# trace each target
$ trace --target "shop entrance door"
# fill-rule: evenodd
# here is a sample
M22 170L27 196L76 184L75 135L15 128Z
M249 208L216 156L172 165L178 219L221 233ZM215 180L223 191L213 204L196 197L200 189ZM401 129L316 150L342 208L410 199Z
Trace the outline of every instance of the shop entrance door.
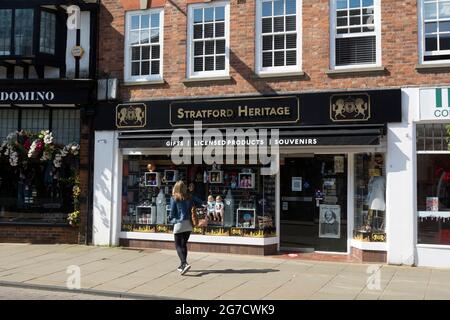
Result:
M299 158L286 158L281 170L280 238L280 243L282 250L291 250L308 252L317 251L346 252L347 248L347 155L310 155Z

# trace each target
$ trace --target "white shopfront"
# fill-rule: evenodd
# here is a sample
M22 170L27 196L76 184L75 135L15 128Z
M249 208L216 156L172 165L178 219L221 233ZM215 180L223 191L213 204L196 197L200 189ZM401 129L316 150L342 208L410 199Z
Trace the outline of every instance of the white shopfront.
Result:
M279 251L316 251L349 255L357 251L363 261L386 262L397 264L414 264L413 226L415 222L413 201L405 195L413 192L412 161L412 146L407 140L413 136L409 131L407 91L393 90L380 90L375 92L335 93L299 95L301 103L322 107L321 120L316 120L317 112L293 104L291 110L299 110L300 116L294 118L295 124L280 131L282 140L294 142L279 148L279 169L274 176L261 176L258 166L247 164L227 163L217 167L209 165L174 165L171 161L171 149L167 143L173 130L148 127L161 125L154 120L168 110L167 102L156 102L121 104L114 111L125 108L129 111L147 110L146 129L120 128L121 118L111 119L120 125L113 126L100 124L95 133L93 240L95 245L155 246L166 249L174 239L166 220L158 220L158 210L158 196L162 193L167 203L174 178L183 179L194 186L205 205L209 195L222 195L226 207L229 193L235 203L230 224L225 217L218 226L212 218L203 229L195 230L189 241L199 250L217 250L221 252L270 254ZM341 118L331 119L340 98L350 110L353 103L362 101L366 99L366 114L358 120L346 122ZM326 123L317 127L304 125L309 121ZM248 217L250 221L240 222L240 212ZM189 101L195 108L204 101ZM232 109L233 98L225 108ZM252 98L243 99L247 103L257 100ZM210 100L209 104L222 100ZM107 120L107 115L98 122Z

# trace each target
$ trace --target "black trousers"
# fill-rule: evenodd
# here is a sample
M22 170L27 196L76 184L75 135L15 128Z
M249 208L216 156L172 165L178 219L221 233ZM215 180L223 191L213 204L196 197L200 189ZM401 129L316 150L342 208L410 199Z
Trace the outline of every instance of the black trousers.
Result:
M180 233L174 234L176 250L181 262L181 264L183 264L187 263L187 253L188 255L187 243L189 239L191 232L184 232Z

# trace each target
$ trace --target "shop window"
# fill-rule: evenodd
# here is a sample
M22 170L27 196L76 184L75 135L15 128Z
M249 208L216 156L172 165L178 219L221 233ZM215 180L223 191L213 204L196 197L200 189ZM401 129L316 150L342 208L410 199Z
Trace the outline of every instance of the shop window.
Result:
M354 197L355 201L354 226L354 238L361 241L382 242L386 241L386 234L385 230L386 218L386 187L385 164L385 156L381 153L364 153L355 155L355 193Z
M381 66L381 50L380 31L381 27L380 16L380 0L333 0L331 3L331 49L332 67L339 68L339 67L372 66Z
M125 156L123 163L122 203L122 231L171 233L173 227L168 220L170 200L172 189L176 181L183 180L188 184L191 194L202 202L203 206L197 207L197 214L199 218L199 226L194 228L194 233L202 235L257 237L264 237L275 236L275 212L276 208L275 189L275 176L266 176L260 175L260 166L241 165L203 166L199 165L185 166L172 166L169 158L153 156Z
M53 12L41 11L40 32L40 52L50 54L55 54L56 30L56 16Z
M300 71L301 67L301 0L259 0L257 3L257 17L256 64L257 73L284 72L291 72Z
M229 38L229 2L213 2L206 4L195 4L189 6L188 27L188 77L219 76L227 76L229 68L228 64Z
M450 1L446 0L421 0L420 3L421 16L420 27L421 34L422 60L424 62L448 62L450 59Z
M33 132L37 132L41 130L49 128L50 116L49 118L50 112L48 109L44 109L38 108L40 109L26 109L22 110L21 115L21 129L25 131Z
M0 141L4 141L4 140L10 132L17 130L18 126L18 119L19 111L16 109L0 109Z
M80 110L53 110L52 115L52 131L58 143L66 145L72 142L80 141Z
M127 12L125 46L125 79L128 81L143 81L162 80L163 44L163 9L151 10L133 12Z
M75 223L79 204L79 163L78 159L79 147L79 135L80 117L79 110L61 110L37 109L0 109L0 131L1 135L0 154L0 223L67 223L68 214L71 213ZM52 133L52 124L56 131Z
M56 13L46 10L37 10L30 8L21 8L19 9L0 9L0 55L32 56L34 53L34 36L39 37L39 51L43 53L54 55L56 42ZM35 18L38 19L40 13L39 29L34 31L34 24Z
M450 245L450 145L450 124L429 124L425 125L417 125L417 199L418 221L418 244L429 244Z

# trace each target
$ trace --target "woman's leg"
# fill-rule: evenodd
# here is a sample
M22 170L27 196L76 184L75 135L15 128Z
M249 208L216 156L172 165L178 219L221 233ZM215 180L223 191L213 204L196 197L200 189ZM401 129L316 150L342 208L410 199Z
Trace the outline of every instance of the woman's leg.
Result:
M187 257L188 253L187 244L188 241L190 236L190 232L184 232L183 235L182 251L183 255L184 263L187 263Z
M183 233L176 233L178 234L174 234L175 244L176 250L181 262L181 264L184 264L186 261L184 252L183 247L184 238Z

